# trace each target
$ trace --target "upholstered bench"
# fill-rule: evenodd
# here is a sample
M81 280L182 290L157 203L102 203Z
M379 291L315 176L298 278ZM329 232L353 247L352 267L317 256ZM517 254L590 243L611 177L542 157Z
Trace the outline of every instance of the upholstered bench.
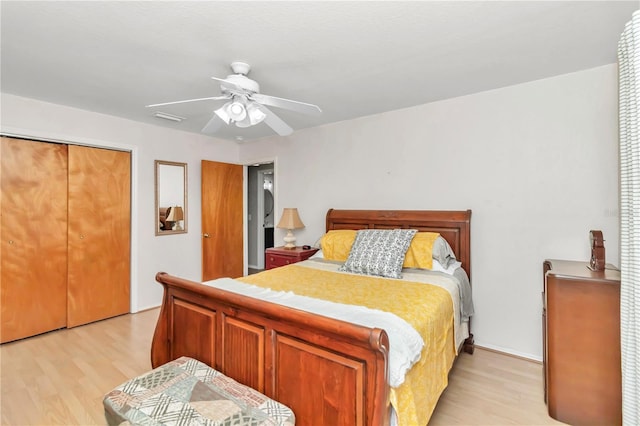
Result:
M109 425L161 425L165 424L186 425L295 425L294 413L286 406L269 398L253 389L239 383L199 361L186 357L182 357L126 382L116 388L106 395L104 399L105 416Z

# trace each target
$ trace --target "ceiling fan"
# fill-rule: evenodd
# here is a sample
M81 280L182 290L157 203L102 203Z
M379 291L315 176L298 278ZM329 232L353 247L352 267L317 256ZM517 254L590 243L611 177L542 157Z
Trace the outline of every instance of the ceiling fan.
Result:
M223 106L215 110L213 116L201 131L205 133L215 133L223 123L228 125L234 124L238 127L249 127L263 122L273 129L278 134L284 136L291 134L294 130L268 108L265 105L281 108L312 115L318 115L323 111L316 105L266 95L259 93L259 84L255 81L246 77L250 70L250 65L243 62L231 62L231 69L235 72L224 79L215 77L211 78L220 82L221 96L199 98L147 105L147 107L154 107L184 103L211 100L228 100Z

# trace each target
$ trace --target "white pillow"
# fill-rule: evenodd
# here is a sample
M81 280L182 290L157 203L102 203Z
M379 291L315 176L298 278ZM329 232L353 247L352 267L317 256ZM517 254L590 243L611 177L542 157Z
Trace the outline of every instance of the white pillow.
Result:
M320 248L315 254L310 257L310 259L323 259L323 253L321 249Z
M434 243L432 250L432 255L433 259L438 261L442 266L447 267L456 261L455 255L452 249L446 240L441 236L439 236Z
M433 261L432 270L442 272L451 275L453 275L455 271L456 270L461 267L462 263L458 261L454 261L449 264L449 267L445 268L444 267L441 263L434 259Z

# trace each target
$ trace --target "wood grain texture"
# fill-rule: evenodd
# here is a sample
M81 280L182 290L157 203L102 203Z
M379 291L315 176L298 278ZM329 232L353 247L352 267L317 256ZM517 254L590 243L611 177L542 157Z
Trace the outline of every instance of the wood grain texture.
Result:
M544 263L545 275L545 306L546 310L545 337L545 364L547 400L550 415L558 420L572 424L593 425L622 425L622 387L620 333L620 272L612 269L593 271L588 268L589 262L549 260Z
M1 288L1 319L0 342L7 342L66 326L67 272L67 145L37 142L2 137L0 150L1 164L1 252L0 272Z
M151 369L149 358L150 340L159 311L155 309L132 315L126 315L70 329L63 329L4 344L0 348L0 424L7 425L106 425L102 399L107 392L124 382Z
M265 353L267 346L265 345L266 331L264 327L226 315L221 315L221 339L223 346L219 354L220 368L226 371L228 376L261 392L265 392L265 373L263 369L265 365Z
M386 379L388 350L388 337L383 330L364 327L236 294L159 272L155 277L164 287L164 299L152 346L152 364L157 366L173 359L171 353L176 351L176 340L171 336L187 334L200 321L189 322L186 315L179 321L170 313L176 310L176 303L189 303L216 316L216 323L222 324L230 318L250 325L241 330L232 328L232 338L224 339L225 327L214 335L196 336L192 339L214 340L216 363L211 366L232 377L239 377L241 383L259 387L262 380L266 384L263 393L270 397L281 401L293 409L299 421L304 423L322 419L339 424L384 424L388 421L390 389ZM395 228L408 226L423 230L441 230L449 235L457 257L470 264L470 211L356 211L330 210L327 214L327 229ZM301 343L295 350L277 344L284 336ZM350 384L337 393L338 381L342 376ZM182 340L185 349L195 347L197 343ZM286 388L279 385L281 375L289 379ZM310 393L309 384L313 387L314 397L309 399L299 397ZM355 363L346 369L347 363L335 361L348 358ZM235 355L232 364L226 365L222 360ZM265 335L263 348L254 343ZM278 357L286 349L290 355L285 358Z
M225 374L233 376L243 384L255 386L267 396L285 402L294 411L300 424L311 424L316 418L328 418L340 420L336 425L350 425L356 417L363 424L384 424L388 416L389 392L386 378L389 339L383 330L369 328L321 316L225 291L159 272L155 278L165 287L165 297L152 343L152 365L156 367L172 359L171 353L186 353L195 343L182 341L185 347L178 347L178 341L173 338L191 327L191 323L179 322L169 314L175 311L175 303L194 305L216 316L216 323L225 324L220 333L195 337L207 341L215 339L214 348L225 348L215 354L217 362L211 366ZM348 359L361 366L360 372L343 384L349 388L348 392L337 392L335 385L345 373L345 361L336 363L336 359ZM298 351L306 349L307 355L280 357L282 339L288 338L299 342ZM308 394L311 383L318 398L310 399L299 397ZM281 377L295 378L282 387ZM260 388L260 383L265 383L264 390ZM180 318L188 320L189 316L184 315Z
M449 383L441 397L429 422L429 426L468 425L563 425L548 415L543 397L542 378L542 364L492 351L477 348L473 356L463 353L457 358L449 377Z
M243 166L203 160L201 164L202 180L202 232L209 237L202 237L202 255L203 281L224 277L238 278L244 274L243 223Z
M305 367L302 371L292 368L281 368L277 370L274 398L288 406L302 407L300 412L314 412L314 417L299 416L296 420L296 425L364 425L368 418L366 411L363 388L367 364L344 354L331 352L317 346L284 336L277 336L277 364L281 366L301 365ZM305 382L305 392L290 392L290 384L302 381ZM322 381L310 381L310 377L322 377ZM343 401L349 401L348 405Z
M267 248L265 251L265 269L271 269L295 263L306 260L315 254L318 250L317 248L304 249L299 246L292 249L286 249L283 247L277 247Z
M195 304L178 299L174 301L172 314L173 320L176 324L190 324L188 328L171 329L170 339L173 343L171 346L171 358L176 359L182 356L192 357L210 365L214 362L216 351L215 345L217 329L215 312L202 308Z
M130 306L130 220L131 214L130 167L130 154L126 152L71 145L67 148L69 153L68 228L68 297L67 326L71 327L129 312Z
M326 230L343 229L393 229L397 228L410 229L416 229L423 232L436 232L446 239L456 255L456 259L461 262L464 269L471 281L471 261L470 230L471 210L461 211L435 211L413 210L347 210L329 209L326 215Z
M6 344L0 346L0 425L105 425L102 397L120 384L151 369L149 358L150 339L158 317L159 309L129 314L70 329L60 330ZM430 426L465 425L562 425L549 417L542 396L542 365L537 363L478 348L474 355L461 354L456 361L449 376L449 385L442 395L430 421Z

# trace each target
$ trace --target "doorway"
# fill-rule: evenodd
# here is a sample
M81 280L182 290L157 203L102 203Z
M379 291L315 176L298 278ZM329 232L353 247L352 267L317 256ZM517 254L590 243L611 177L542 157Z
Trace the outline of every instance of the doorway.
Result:
M259 272L265 268L264 257L265 250L274 245L273 239L275 223L275 181L274 162L248 166L247 203L247 222L248 236L247 240L248 250L248 263L249 273Z

